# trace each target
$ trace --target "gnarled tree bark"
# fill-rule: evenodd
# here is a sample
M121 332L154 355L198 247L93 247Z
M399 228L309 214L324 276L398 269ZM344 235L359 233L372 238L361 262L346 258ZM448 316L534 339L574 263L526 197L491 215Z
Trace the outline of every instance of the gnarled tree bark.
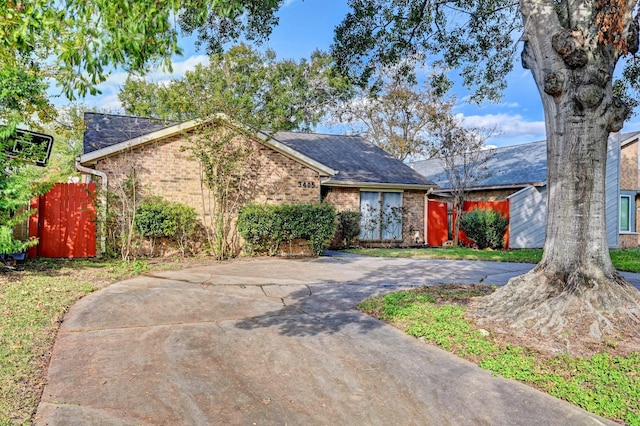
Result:
M619 131L629 113L627 106L612 94L612 81L615 65L621 55L638 49L638 25L631 17L635 1L521 0L520 6L524 21L524 50L522 56L524 66L531 70L540 93L544 107L547 137L548 211L543 260L529 273L513 279L506 286L476 305L471 314L480 320L502 322L520 331L548 336L561 336L585 334L594 340L602 340L621 331L615 326L621 322L635 324L635 333L640 334L640 293L623 279L615 269L609 256L605 218L605 177L608 138L610 133ZM611 8L618 8L615 16L609 13Z

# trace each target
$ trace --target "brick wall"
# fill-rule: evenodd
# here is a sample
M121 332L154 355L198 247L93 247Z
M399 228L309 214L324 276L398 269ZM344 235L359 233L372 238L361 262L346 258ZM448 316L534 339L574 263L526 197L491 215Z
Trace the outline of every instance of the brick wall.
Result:
M405 191L403 195L403 205L405 208L405 216L403 219L403 241L405 245L410 244L415 244L414 237L416 230L419 234L420 243L424 243L425 236L424 233L424 215L426 198L424 191Z
M110 191L116 191L124 182L129 174L134 171L144 195L159 195L170 201L183 203L193 207L203 216L203 189L208 195L208 191L203 187L201 177L202 171L198 161L189 157L190 153L185 150L189 141L183 136L175 136L160 141L131 149L99 161L95 167L108 175ZM251 169L244 178L244 187L251 200L276 203L285 202L320 202L320 180L317 172L257 142L244 139L240 143L252 143L254 148L250 161L245 161Z
M424 242L424 213L425 191L403 191L403 206L405 210L403 221L402 241L397 243L397 245L404 246L415 244L414 237L417 230L419 233L420 243ZM356 211L360 211L360 188L346 188L328 187L323 189L322 197L324 202L330 203L335 206L338 212L347 210ZM367 241L367 245L374 245L389 246L388 242L375 243Z
M638 140L631 143L621 148L620 183L620 190L637 190L639 186L638 175Z
M619 247L622 248L638 247L640 243L640 239L639 235L635 234L620 234L619 237Z
M620 190L637 191L640 185L638 173L638 140L631 143L621 148L620 171ZM632 234L620 234L619 239L620 248L633 247L637 247L640 243L640 236ZM640 232L640 220L638 208L640 205L640 199L635 199L635 233Z
M132 171L141 185L143 196L158 195L170 201L183 203L194 207L206 223L206 211L203 207L203 190L207 196L208 190L202 186L202 171L198 161L190 157L187 137L179 135L128 150L98 161L96 169L104 172L108 175L109 191L116 192L123 184ZM334 205L337 211L360 211L360 188L348 188L324 187L321 194L320 176L316 171L255 141L243 139L237 143L252 144L254 149L250 160L245 161L250 172L246 174L244 187L249 200L271 203L294 202L309 203L323 201ZM419 230L420 240L424 239L424 191L404 191L403 202L406 212L403 222L403 245L413 244L414 233Z
M325 187L323 190L322 201L333 205L338 212L343 211L353 211L357 212L360 211L360 188L355 188Z

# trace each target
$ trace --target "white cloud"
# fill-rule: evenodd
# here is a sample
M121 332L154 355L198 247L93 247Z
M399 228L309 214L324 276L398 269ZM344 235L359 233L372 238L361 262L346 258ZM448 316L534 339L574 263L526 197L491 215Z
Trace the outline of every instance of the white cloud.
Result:
M98 88L103 94L95 97L85 99L85 103L112 110L116 110L121 109L121 105L117 97L119 91L126 81L128 74L122 71L118 71L111 74L106 81L99 85ZM147 80L160 83L167 82L172 79L177 79L183 77L187 71L192 70L199 64L207 64L209 60L207 55L194 55L179 61L172 62L172 73L160 68L156 68L150 71L145 77Z
M147 75L147 79L154 81L161 81L183 77L186 72L195 69L196 66L200 64L208 64L209 60L208 56L204 55L194 55L187 58L183 61L179 61L173 62L172 67L173 69L171 73L164 71L160 69L156 69Z
M544 121L528 121L519 114L493 114L464 116L463 114L456 114L459 118L463 119L465 124L471 127L496 128L497 136L490 138L492 142L498 145L506 145L515 143L530 142L543 139L545 138L545 125Z

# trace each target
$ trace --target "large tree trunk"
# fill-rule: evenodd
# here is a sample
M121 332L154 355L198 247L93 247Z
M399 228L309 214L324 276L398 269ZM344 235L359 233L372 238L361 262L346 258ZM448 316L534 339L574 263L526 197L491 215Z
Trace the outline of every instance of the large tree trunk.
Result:
M540 92L544 108L547 137L548 197L546 237L543 259L534 270L523 276L515 278L476 308L473 314L479 318L506 323L522 332L535 333L547 336L573 335L579 340L584 336L600 340L620 331L616 325L633 323L637 334L640 323L640 293L623 279L613 267L608 250L605 215L605 192L607 145L609 134L620 130L629 110L612 93L613 70L623 47L611 45L596 31L599 13L594 2L586 4L575 1L556 2L535 0L521 0L521 9L525 22L523 65L531 70ZM634 43L627 48L637 46L637 28L630 18L632 6L624 20L625 36Z

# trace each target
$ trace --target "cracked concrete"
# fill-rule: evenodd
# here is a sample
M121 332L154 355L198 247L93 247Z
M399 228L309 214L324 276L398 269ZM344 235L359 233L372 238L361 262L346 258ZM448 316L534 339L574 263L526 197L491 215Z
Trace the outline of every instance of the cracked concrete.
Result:
M399 331L354 310L354 305L364 298L405 286L449 282L476 282L484 276L486 284L504 284L507 277L527 271L532 265L348 257L298 260L266 259L238 261L180 271L169 271L120 282L79 300L66 315L53 350L47 381L36 416L36 424L59 425L283 425L365 424L370 425L577 425L610 423L575 407L513 381L498 378L461 359L409 337Z

